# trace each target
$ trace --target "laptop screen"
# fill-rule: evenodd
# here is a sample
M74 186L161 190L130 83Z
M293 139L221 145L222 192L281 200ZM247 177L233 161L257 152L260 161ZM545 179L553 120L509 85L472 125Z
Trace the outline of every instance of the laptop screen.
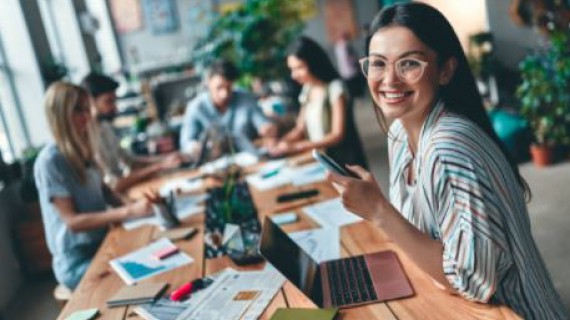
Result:
M303 250L277 225L273 222L270 218L266 217L263 226L262 235L260 243L260 252L266 259L270 263L290 281L316 304L320 307L323 307L322 287L320 278L319 265Z

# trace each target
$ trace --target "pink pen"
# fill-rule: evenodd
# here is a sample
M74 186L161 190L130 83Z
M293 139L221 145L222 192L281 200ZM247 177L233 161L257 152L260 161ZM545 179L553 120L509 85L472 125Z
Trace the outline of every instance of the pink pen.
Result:
M189 282L181 286L175 290L171 293L170 298L173 301L179 301L185 296L191 293L192 292L193 282Z

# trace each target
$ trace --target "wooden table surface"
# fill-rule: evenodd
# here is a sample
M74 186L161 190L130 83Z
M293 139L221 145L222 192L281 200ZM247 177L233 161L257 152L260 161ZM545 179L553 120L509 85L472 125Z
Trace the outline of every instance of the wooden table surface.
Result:
M511 319L521 319L515 313L505 306L494 306L470 302L460 297L451 295L437 288L429 277L413 263L409 257L385 236L382 231L365 221L341 228L341 256L350 256L390 249L396 252L405 271L413 286L415 293L413 297L341 310L338 319ZM75 311L91 308L98 308L101 314L98 319L142 319L132 311L132 307L106 308L106 301L125 284L110 267L109 261L146 245L151 242L158 231L156 227L146 226L128 231L119 226L111 229L82 280L58 318L62 320ZM283 226L286 232L304 230L318 227L318 225L303 214L301 208L305 205L336 197L338 195L329 183L322 182L301 187L287 186L262 192L250 187L254 202L258 210L260 221L266 216L281 212L296 211L300 219L296 223ZM177 246L195 259L194 263L144 280L150 282L166 282L170 284L169 291L191 280L211 274L228 267L243 270L226 257L211 259L203 259L204 214L200 213L183 221L183 226L193 226L200 229L198 235L189 240L176 242ZM316 308L314 304L295 287L287 281L268 307L260 319L269 319L278 307L295 307ZM319 195L309 200L302 200L284 205L276 202L276 196L284 192L297 191L315 187L321 191ZM187 171L169 175L141 184L132 190L128 195L135 197L145 189L158 187L172 178L189 177L196 176L196 172ZM244 269L260 269L264 264L257 264Z

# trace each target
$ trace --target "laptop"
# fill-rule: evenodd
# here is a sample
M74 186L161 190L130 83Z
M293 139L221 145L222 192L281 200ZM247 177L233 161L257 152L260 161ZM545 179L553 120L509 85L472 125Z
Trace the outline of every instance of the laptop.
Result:
M317 263L283 231L270 218L265 217L259 249L261 254L292 283L321 308L335 307L344 308L412 296L414 292L400 264L396 254L392 251L386 251Z

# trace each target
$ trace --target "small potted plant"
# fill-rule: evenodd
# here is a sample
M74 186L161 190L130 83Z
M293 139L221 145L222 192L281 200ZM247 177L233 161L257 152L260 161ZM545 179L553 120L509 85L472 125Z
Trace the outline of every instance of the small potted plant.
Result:
M516 94L520 102L520 111L522 116L526 118L534 134L535 141L531 146L531 153L533 160L537 166L544 166L552 162L555 148L570 145L570 37L568 32L552 32L549 46L538 52L528 56L518 65L521 73L522 82L517 89Z

